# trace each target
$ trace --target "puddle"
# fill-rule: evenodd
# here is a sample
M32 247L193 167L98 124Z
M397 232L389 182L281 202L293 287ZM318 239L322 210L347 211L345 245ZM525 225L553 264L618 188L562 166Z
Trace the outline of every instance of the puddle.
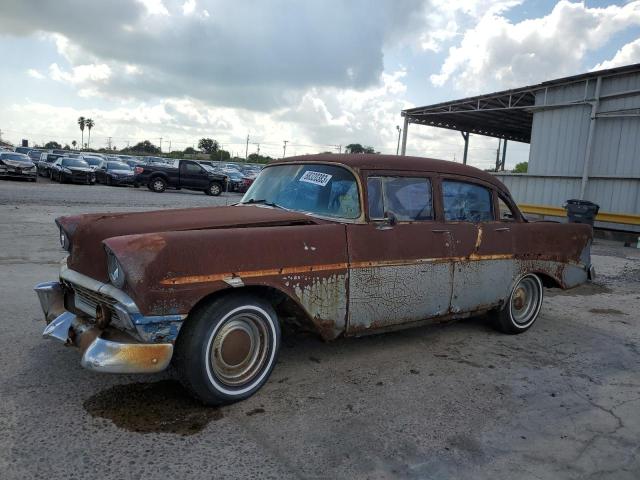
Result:
M186 436L200 432L212 421L218 420L223 417L222 412L216 407L205 407L200 403L193 399L179 382L174 380L163 380L158 382L148 383L135 383L115 386L100 392L86 400L82 406L93 416L110 420L117 426L126 430L139 433L168 433Z

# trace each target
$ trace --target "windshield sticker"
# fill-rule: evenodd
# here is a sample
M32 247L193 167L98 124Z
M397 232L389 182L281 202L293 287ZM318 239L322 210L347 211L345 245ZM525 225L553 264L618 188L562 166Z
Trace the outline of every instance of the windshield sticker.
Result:
M300 178L299 181L313 184L322 186L326 186L332 177L332 175L324 173L307 170Z

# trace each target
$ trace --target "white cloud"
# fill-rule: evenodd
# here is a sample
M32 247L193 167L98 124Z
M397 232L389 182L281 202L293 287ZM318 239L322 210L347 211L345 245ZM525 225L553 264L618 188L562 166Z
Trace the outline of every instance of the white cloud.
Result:
M596 70L607 69L616 67L640 62L640 39L636 40L626 44L616 52L613 58L597 64L592 70Z
M501 15L511 4L505 3L489 10L480 19L475 27L465 32L458 46L451 47L439 73L430 76L431 82L438 87L451 81L455 87L468 93L475 93L490 89L515 87L547 79L580 72L586 54L601 47L616 33L634 25L640 25L640 1L634 1L622 6L614 5L602 8L590 8L582 3L572 3L566 0L560 0L548 15L513 23Z
M51 79L59 82L68 83L75 86L89 83L93 84L101 82L106 82L111 76L111 68L105 64L91 64L75 66L69 72L59 67L57 63L52 63L49 68L49 75Z
M45 76L37 70L31 68L27 70L27 74L31 77L36 79L41 80L45 78Z
M196 5L196 0L187 0L182 6L183 15L189 15L193 13L195 9Z
M160 15L169 16L169 12L165 6L162 0L136 0L144 6L149 14L154 15Z

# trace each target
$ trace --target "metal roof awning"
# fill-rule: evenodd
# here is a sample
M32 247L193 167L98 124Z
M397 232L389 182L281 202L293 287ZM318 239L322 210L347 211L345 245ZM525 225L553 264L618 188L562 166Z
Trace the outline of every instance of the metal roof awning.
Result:
M550 108L548 104L536 105L535 100L536 93L549 88L594 80L599 77L604 77L640 71L640 64L631 65L586 73L544 82L524 87L435 104L403 110L401 114L405 119L405 124L412 123L460 131L464 136L471 133L521 142L530 143L533 117L533 111L537 108ZM402 147L406 146L406 128Z

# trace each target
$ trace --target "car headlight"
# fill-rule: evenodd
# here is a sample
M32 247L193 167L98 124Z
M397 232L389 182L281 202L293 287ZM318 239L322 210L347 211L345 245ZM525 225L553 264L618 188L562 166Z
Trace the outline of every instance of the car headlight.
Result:
M107 260L108 272L109 278L112 284L118 288L122 288L124 284L125 280L125 275L121 265L113 253L107 251Z
M59 231L60 233L59 237L60 241L61 247L66 251L70 252L70 243L69 238L65 231L64 231L61 227Z

